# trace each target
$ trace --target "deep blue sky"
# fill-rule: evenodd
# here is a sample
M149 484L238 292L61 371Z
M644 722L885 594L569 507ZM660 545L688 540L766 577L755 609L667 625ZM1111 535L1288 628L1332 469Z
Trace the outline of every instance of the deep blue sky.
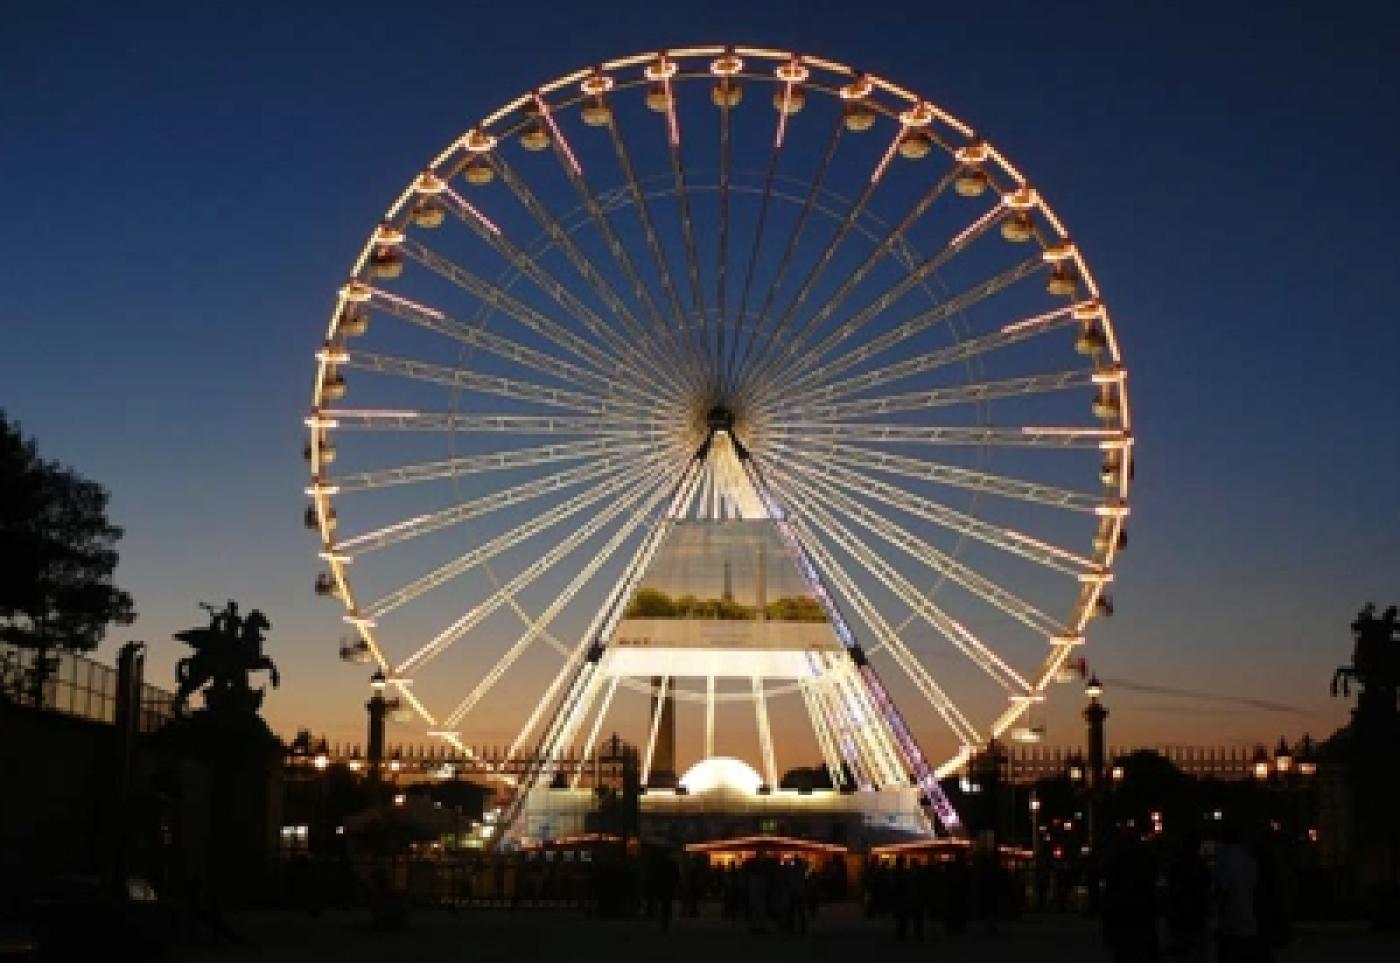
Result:
M1397 316L1400 25L1362 4L893 3L691 4L399 3L6 4L0 18L0 192L6 217L0 251L0 404L57 457L111 486L116 518L127 527L120 579L134 594L161 673L177 653L168 634L197 618L194 601L235 596L270 612L289 689L268 704L275 723L358 730L362 675L335 662L336 616L310 596L314 549L300 526L304 469L299 450L316 346L334 289L379 213L426 158L495 105L547 78L611 55L672 44L736 40L823 53L891 77L937 100L987 134L1030 172L1089 255L1118 322L1132 373L1140 462L1131 539L1116 592L1120 615L1099 629L1091 655L1106 676L1249 695L1305 707L1305 715L1235 714L1156 696L1117 696L1121 737L1266 738L1335 724L1342 708L1326 698L1326 675L1350 653L1347 623L1364 600L1400 601L1400 320Z

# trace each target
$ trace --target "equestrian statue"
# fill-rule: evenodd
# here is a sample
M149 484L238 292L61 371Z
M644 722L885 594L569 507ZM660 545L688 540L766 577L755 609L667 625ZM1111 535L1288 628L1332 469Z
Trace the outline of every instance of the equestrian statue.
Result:
M237 603L231 600L221 609L203 602L200 607L210 614L209 625L174 633L174 638L193 648L192 654L178 661L176 667L178 687L175 699L176 713L186 714L190 696L203 689L206 709L212 712L239 712L256 713L263 701L266 688L250 686L249 678L254 672L267 671L272 687L280 685L280 677L274 662L263 652L264 632L272 626L262 611L255 609L241 617Z
M1400 688L1400 614L1392 604L1378 617L1375 605L1367 603L1352 625L1355 644L1352 664L1339 667L1334 674L1331 687L1332 695L1350 695L1351 683L1357 683L1361 690L1357 708L1360 716L1394 716L1397 709L1397 692Z

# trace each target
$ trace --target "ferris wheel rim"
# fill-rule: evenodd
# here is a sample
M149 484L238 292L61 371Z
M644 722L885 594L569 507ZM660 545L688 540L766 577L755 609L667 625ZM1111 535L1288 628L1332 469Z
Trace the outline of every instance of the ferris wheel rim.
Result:
M478 133L502 121L533 99L543 107L543 98L599 76L660 61L686 61L731 55L784 65L797 64L810 71L824 70L838 77L861 79L892 99L907 105L898 118L917 113L919 124L942 124L974 143L980 143L973 130L941 108L882 78L866 75L838 62L788 51L751 47L706 46L631 55L562 76L509 102L455 140L433 160L426 172L441 177L441 168ZM325 547L323 554L342 592L350 615L346 618L368 645L374 659L386 673L393 668L375 640L373 620L362 615L325 519L332 495L323 484L323 467L317 453L320 422L327 419L323 383L334 361L323 354L318 363L312 414L308 421L311 432L312 501ZM1090 581L1081 595L1060 642L1026 683L1027 692L990 729L998 735L1022 716L1035 695L1042 692L1082 638L1083 631L1104 581ZM1110 315L1102 302L1093 276L1077 247L1069 253L1090 295L1084 302L1090 305L1107 340L1106 350L1121 372L1122 362ZM1105 574L1111 569L1126 508L1129 472L1123 471L1118 487L1118 510L1112 515L1107 547L1097 563ZM1125 457L1132 440L1126 386L1119 377L1116 388L1121 405L1117 433ZM391 205L383 221L389 224L404 218L406 206L421 194L422 174ZM987 147L986 161L996 164L1018 191L1025 188L1025 178L995 148ZM1068 244L1068 233L1037 191L1027 201ZM437 719L411 695L406 679L389 678L428 725L437 726ZM376 246L373 234L354 263L351 279L366 279L368 261ZM328 344L350 299L346 285L337 301L328 330ZM677 82L714 77L713 69L687 72L678 64L672 75ZM783 82L764 74L740 71L733 76L746 81ZM804 81L805 89L840 97L840 89ZM580 93L557 103L555 110L578 105L586 94ZM522 120L495 135L502 140L517 133L527 121ZM619 91L644 84L644 79L616 85ZM896 114L881 101L877 107L886 117ZM809 430L821 421L799 422ZM800 386L812 380L792 375ZM867 438L855 440L860 446L873 443ZM461 352L476 350L463 344Z

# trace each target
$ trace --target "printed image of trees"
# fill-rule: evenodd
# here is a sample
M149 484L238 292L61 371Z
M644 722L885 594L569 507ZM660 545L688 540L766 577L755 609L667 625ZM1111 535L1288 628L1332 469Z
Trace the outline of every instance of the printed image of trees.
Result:
M659 589L643 587L637 591L624 614L624 618L671 619L704 619L748 621L758 620L758 608L754 605L747 605L718 598L699 598L689 593L675 597ZM763 616L770 621L801 622L827 622L825 613L819 603L807 596L784 596L767 602Z

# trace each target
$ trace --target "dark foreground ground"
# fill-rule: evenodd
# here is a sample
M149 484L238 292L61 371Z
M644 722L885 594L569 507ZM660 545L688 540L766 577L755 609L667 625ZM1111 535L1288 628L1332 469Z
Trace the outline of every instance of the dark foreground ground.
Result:
M245 944L185 948L174 955L177 960L202 961L376 961L508 961L563 960L666 963L737 963L744 960L873 963L872 954L897 954L898 958L977 963L1019 961L1092 963L1109 960L1094 923L1074 918L1033 917L1001 926L994 934L977 924L965 935L951 939L934 926L921 942L897 943L889 921L865 919L853 906L826 907L805 936L748 932L742 923L710 917L677 920L668 934L643 921L601 921L563 913L480 910L419 912L403 932L371 930L365 914L331 913L313 921L301 913L258 913L229 920ZM1359 925L1300 925L1292 944L1276 953L1277 963L1350 961L1395 963L1400 960L1400 940L1380 936Z

